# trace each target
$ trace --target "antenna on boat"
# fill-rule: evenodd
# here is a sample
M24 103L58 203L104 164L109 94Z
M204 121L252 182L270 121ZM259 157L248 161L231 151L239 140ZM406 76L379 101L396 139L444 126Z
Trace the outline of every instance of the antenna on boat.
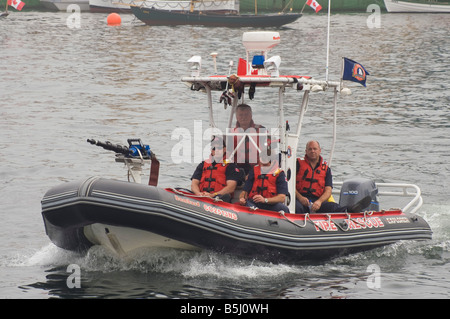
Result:
M216 58L218 54L217 52L213 52L209 55L213 58L214 70L216 75L217 73L217 69Z
M331 6L331 0L328 0L328 16L327 35L327 44L326 63L326 82L328 82L329 61L329 48L330 30L330 24Z

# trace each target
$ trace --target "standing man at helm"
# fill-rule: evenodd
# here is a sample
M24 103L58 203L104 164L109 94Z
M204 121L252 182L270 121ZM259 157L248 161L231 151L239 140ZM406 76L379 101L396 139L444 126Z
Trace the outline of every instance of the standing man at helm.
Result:
M238 166L244 170L246 176L248 175L252 167L258 163L259 154L258 147L267 142L267 130L264 126L254 123L252 115L252 108L247 104L239 104L236 108L236 127L230 130L233 133L249 133L249 136L235 136L233 141L236 148L236 151L234 161ZM243 143L240 142L244 139Z

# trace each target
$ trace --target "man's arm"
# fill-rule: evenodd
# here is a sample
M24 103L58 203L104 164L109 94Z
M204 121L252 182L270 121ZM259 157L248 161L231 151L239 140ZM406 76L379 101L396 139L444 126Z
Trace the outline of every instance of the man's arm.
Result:
M307 207L308 205L309 207L309 199L303 196L296 190L296 198L302 205Z
M191 182L191 190L193 193L197 195L201 195L200 188L199 189L200 180L193 178Z
M236 188L237 184L238 183L234 180L227 180L226 182L226 186L219 191L213 194L214 196L221 195L229 194L233 193Z
M312 204L311 209L313 212L319 210L323 202L327 201L330 197L332 193L332 188L329 186L325 186L325 188L323 194Z
M266 200L267 199L267 204L273 204L280 203L284 203L286 196L285 194L278 194L275 196L270 198L265 198L261 195L257 194L259 195L256 195L252 198L253 202L258 203L266 203L265 199Z
M245 205L247 200L248 193L244 190L243 190L240 195L239 198L239 202L241 205Z

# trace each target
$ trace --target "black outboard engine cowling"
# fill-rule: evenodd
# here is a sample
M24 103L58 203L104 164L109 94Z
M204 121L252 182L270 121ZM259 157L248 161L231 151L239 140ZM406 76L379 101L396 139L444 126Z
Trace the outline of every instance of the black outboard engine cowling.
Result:
M349 207L355 204L366 196L370 196L372 199L371 203L368 207L364 207L363 210L374 211L379 211L379 203L377 198L378 190L375 182L369 179L363 178L355 178L344 181L340 193L339 204L344 207L345 206Z

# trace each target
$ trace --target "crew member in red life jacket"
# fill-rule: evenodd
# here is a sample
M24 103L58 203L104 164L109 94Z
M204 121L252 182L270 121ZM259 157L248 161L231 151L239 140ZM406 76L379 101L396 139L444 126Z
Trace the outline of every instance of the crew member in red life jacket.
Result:
M234 161L238 166L244 170L246 177L249 173L251 168L258 163L259 152L255 144L258 146L266 143L267 139L267 129L261 125L254 123L252 116L252 108L246 104L239 104L236 108L236 127L231 130L231 132L240 133L257 133L261 135L257 136L234 136L234 145L237 149L234 157ZM242 138L245 138L244 143L237 147ZM252 139L256 144L249 140Z
M209 158L198 165L191 178L191 190L194 194L203 196L216 197L227 202L231 202L233 194L238 182L242 180L243 178L242 174L234 163L231 163L225 159L226 151L226 147L222 138L215 136L211 142L211 154Z
M254 166L250 171L248 178L240 195L239 201L241 205L245 205L251 207L256 207L263 209L277 211L284 211L285 213L289 213L288 207L284 204L286 196L288 193L288 185L284 171L279 166L278 155L271 151L271 149L275 149L273 145L268 147L267 152L263 149L259 159L259 164Z
M297 159L296 192L296 214L313 213L343 212L347 211L352 212L358 212L369 205L371 201L370 195L366 197L351 207L342 207L333 201L328 201L332 193L332 175L331 170L321 156L321 149L318 141L309 141L306 146L304 159Z

